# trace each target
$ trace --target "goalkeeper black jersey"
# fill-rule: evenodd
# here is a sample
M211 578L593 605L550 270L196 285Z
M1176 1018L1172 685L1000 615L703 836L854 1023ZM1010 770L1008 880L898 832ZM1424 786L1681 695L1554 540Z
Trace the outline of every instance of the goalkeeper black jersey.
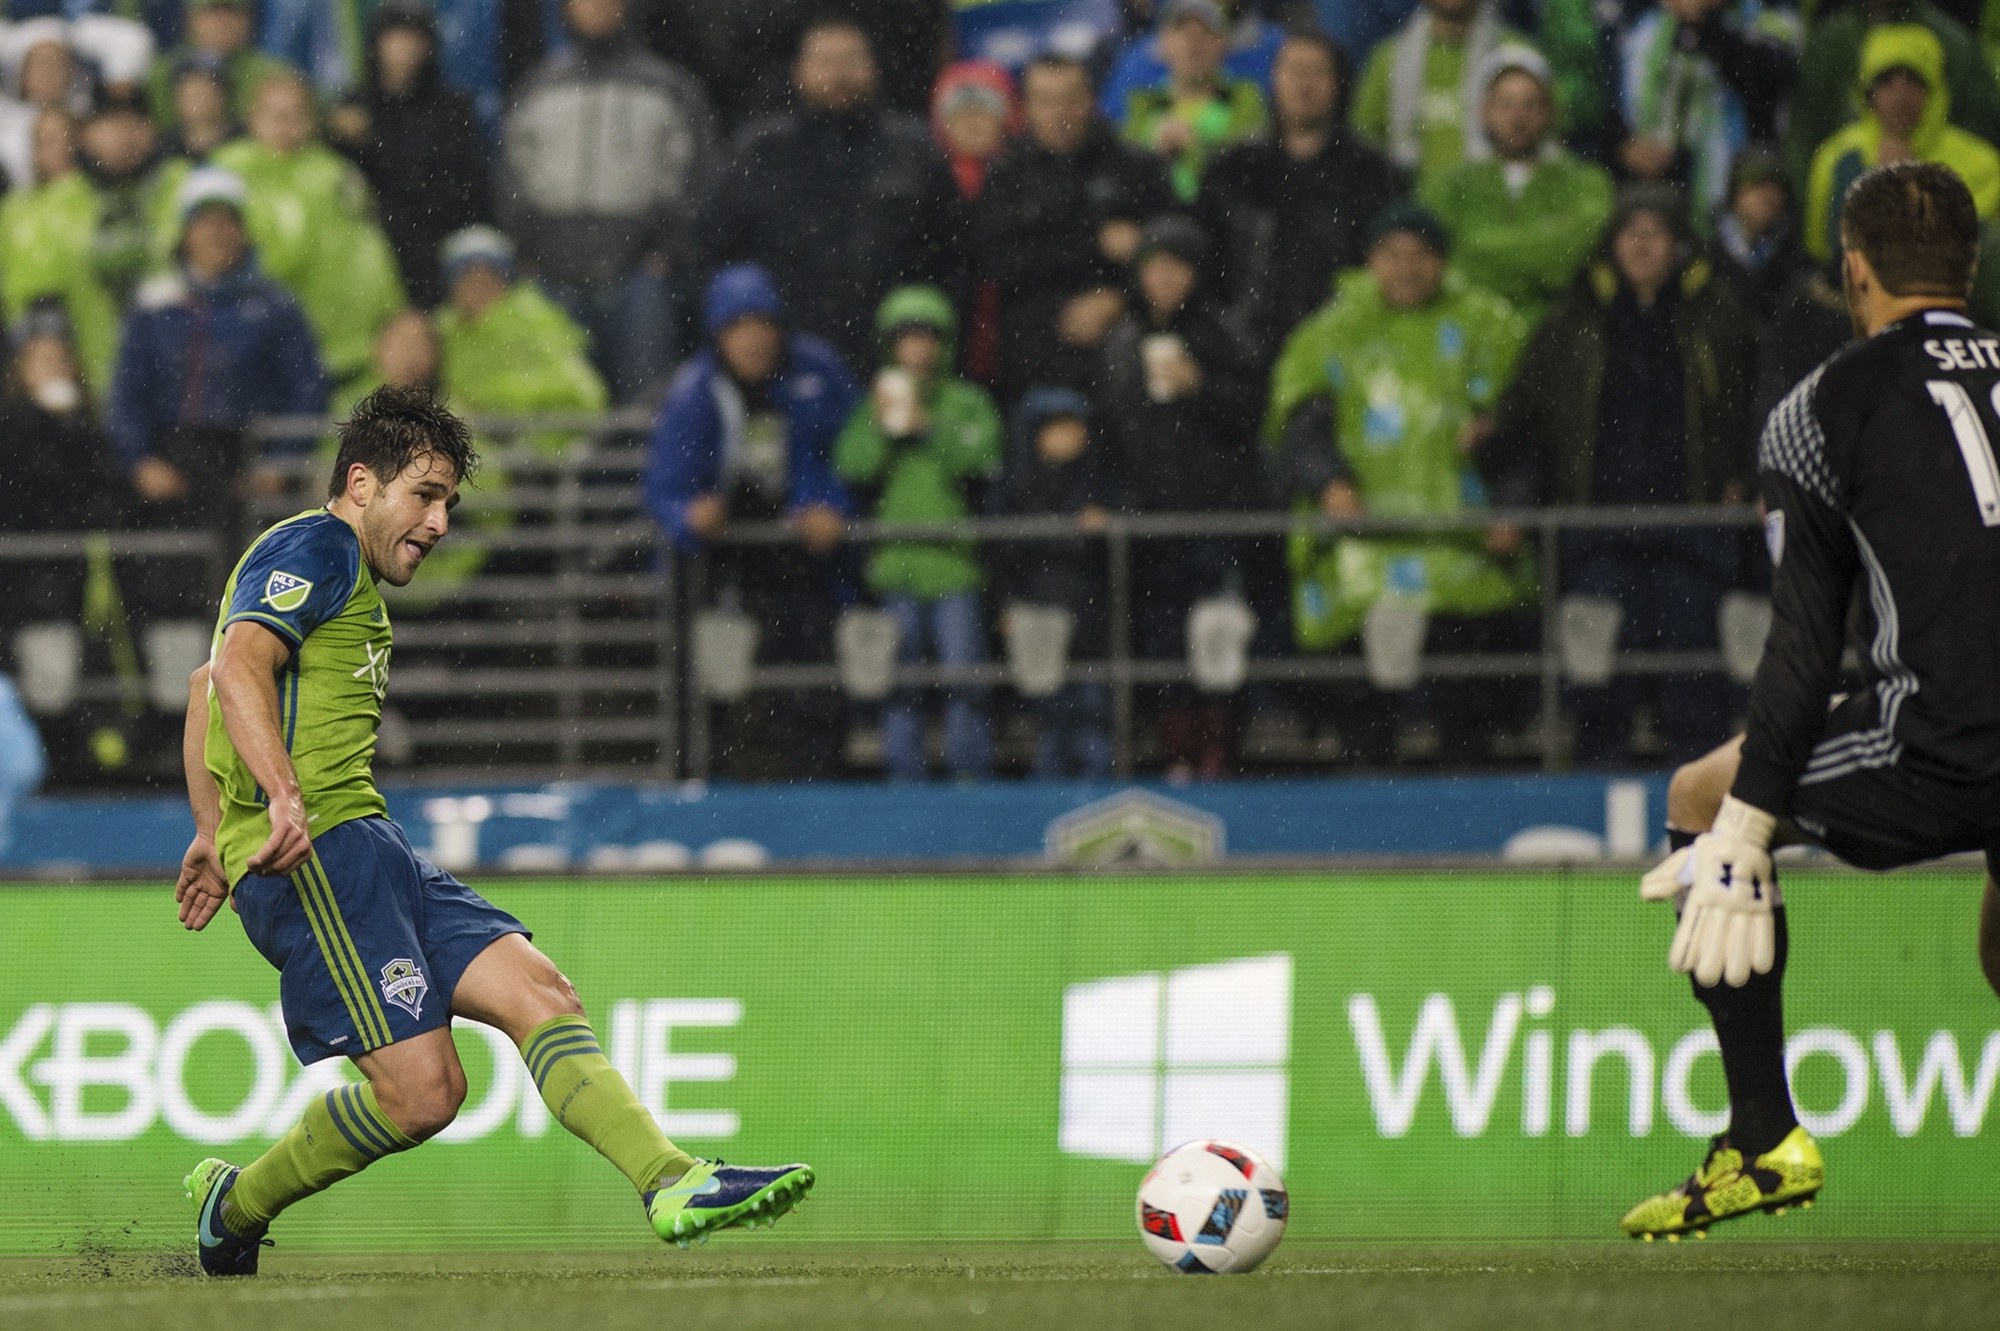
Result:
M2000 443L2000 337L1954 312L1931 310L1906 318L1837 353L1799 384L1771 414L1760 440L1758 462L1774 573L1772 630L1754 683L1749 726L1733 794L1758 808L1788 815L1797 789L1867 769L1897 767L1953 783L2000 783ZM1858 584L1864 613L1863 671L1874 710L1873 723L1828 736L1827 709L1840 667L1847 611Z

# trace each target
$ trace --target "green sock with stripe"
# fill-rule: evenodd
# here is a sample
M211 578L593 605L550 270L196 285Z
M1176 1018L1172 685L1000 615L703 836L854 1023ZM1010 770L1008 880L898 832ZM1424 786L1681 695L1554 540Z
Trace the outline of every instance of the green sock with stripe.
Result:
M381 1109L371 1084L349 1083L312 1102L298 1124L256 1161L244 1168L223 1203L222 1220L231 1231L246 1237L259 1233L278 1213L296 1202L366 1168L382 1156L410 1149L418 1143L400 1131Z
M675 1147L602 1052L588 1020L581 1016L562 1016L535 1027L522 1043L523 1057L540 1094L558 1123L602 1154L643 1193L658 1189L662 1180L676 1178L693 1166L693 1157Z

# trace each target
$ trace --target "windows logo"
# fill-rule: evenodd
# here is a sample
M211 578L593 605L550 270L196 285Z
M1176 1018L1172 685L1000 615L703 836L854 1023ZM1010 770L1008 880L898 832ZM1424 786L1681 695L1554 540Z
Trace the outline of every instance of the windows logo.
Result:
M1068 1154L1149 1164L1173 1144L1201 1137L1227 1138L1250 1145L1283 1170L1287 1130L1292 958L1283 953L1174 970L1089 981L1066 988L1063 1007L1060 1149Z

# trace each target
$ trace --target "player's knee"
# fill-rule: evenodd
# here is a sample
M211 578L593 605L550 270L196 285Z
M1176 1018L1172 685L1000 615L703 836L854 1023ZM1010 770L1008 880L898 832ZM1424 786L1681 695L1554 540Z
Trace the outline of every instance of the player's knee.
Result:
M454 1063L418 1078L403 1080L392 1086L378 1086L377 1093L383 1110L404 1134L420 1142L440 1133L453 1122L467 1095L467 1085L462 1069Z
M583 1016L585 1012L579 996L567 977L551 965L543 982L544 997L552 1015Z

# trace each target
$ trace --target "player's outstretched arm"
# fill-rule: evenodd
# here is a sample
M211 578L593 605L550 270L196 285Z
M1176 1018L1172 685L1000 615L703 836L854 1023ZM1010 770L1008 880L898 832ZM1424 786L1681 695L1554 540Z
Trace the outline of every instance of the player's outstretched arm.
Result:
M213 841L220 821L220 793L204 762L208 714L209 667L205 664L192 673L183 740L184 772L196 833L182 861L175 892L180 922L189 930L200 930L213 918L230 891Z
M277 675L290 658L292 647L282 636L255 621L245 620L229 625L210 674L229 742L267 797L272 832L266 842L246 863L251 872L266 876L288 876L310 857L312 848L297 775L283 741Z

